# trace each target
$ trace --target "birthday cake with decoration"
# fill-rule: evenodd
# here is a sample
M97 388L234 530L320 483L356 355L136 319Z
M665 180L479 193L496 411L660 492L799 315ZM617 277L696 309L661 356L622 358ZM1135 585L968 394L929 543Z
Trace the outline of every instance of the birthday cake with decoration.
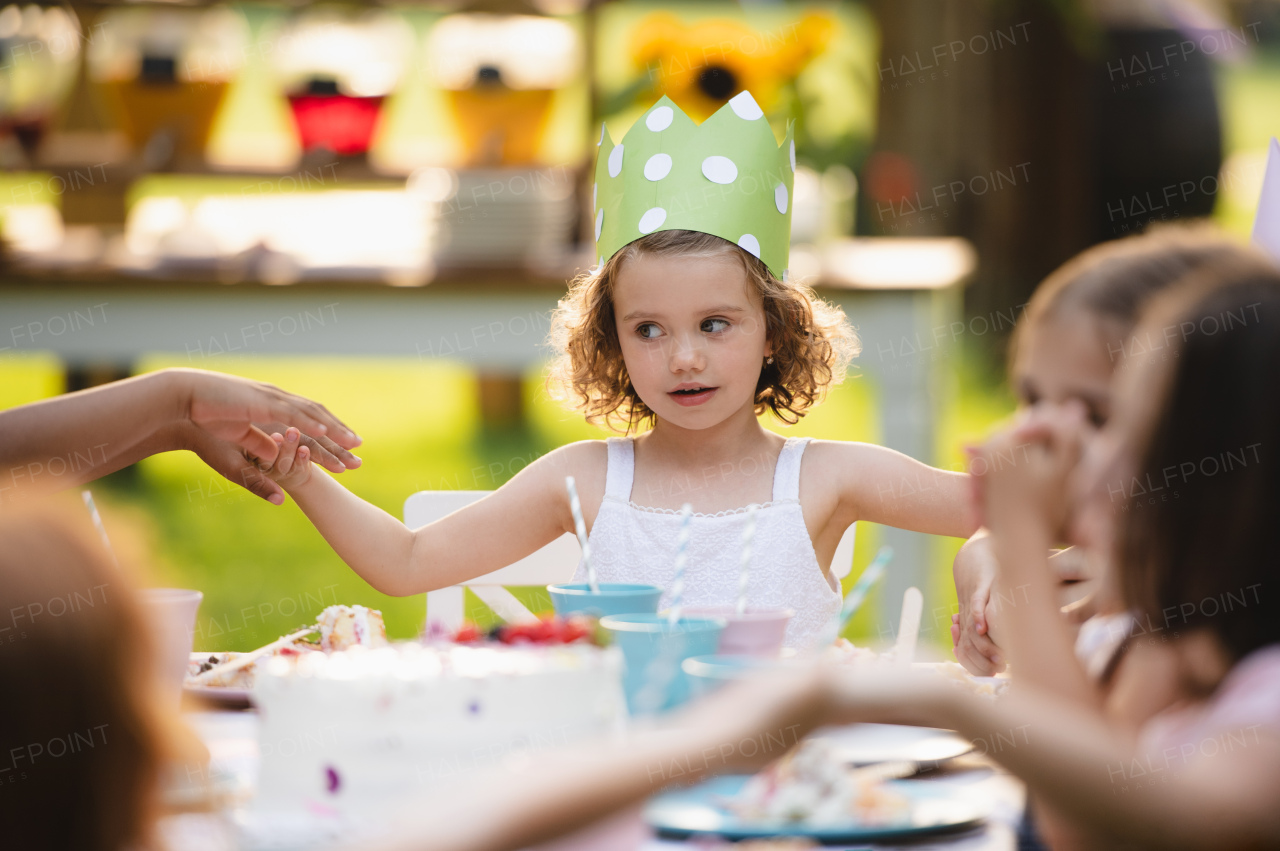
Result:
M621 660L615 649L598 647L586 641L544 644L478 638L474 643L404 644L378 648L354 647L343 652L272 659L258 674L254 697L261 716L259 737L261 767L254 810L275 813L291 812L343 818L375 816L430 790L480 771L517 766L544 751L618 731L626 713L621 688Z

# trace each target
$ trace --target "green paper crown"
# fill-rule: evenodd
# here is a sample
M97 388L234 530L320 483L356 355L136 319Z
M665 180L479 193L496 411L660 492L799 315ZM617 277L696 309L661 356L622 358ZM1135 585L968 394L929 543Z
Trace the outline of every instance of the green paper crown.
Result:
M732 242L762 260L779 280L785 276L789 252L792 191L796 164L792 125L780 147L767 120L751 95L744 90L699 126L694 123L675 103L665 96L647 111L616 146L602 125L594 187L596 249L602 263L628 244L656 231L681 229L711 234Z

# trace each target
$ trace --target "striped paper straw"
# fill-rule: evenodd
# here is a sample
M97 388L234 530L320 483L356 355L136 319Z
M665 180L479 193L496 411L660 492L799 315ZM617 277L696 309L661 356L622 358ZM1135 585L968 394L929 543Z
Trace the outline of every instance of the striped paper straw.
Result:
M591 593L598 594L599 590L594 564L591 559L590 547L585 527L584 519L574 477L568 475L565 480L570 502L570 506L576 533L581 549L583 562L586 569L588 583Z
M90 514L93 523L102 540L105 549L115 565L119 568L119 564L113 549L101 517L90 491L86 489L82 491L82 498Z
M883 576L887 565L893 555L893 548L884 545L878 552L872 562L863 572L844 600L841 610L832 617L825 630L822 641L814 648L819 654L826 647L836 642L865 600L868 593Z
M681 508L681 524L677 540L677 548L675 560L676 570L671 589L672 597L668 615L668 625L674 627L679 618L683 603L683 597L688 556L687 551L690 535L692 512L691 504L685 503Z
M883 576L887 565L893 556L894 552L891 546L885 546L880 549L870 565L863 572L845 599L839 618L836 636L841 634L863 603L867 595Z
M755 534L757 505L753 504L748 507L746 523L742 537L740 566L741 564L739 592L736 608L737 615L744 615L747 602L747 594L750 575L750 567L753 539Z

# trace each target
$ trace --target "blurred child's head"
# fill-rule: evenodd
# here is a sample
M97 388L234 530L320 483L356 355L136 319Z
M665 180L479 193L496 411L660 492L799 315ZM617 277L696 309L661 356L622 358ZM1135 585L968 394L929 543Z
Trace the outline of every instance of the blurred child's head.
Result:
M146 847L154 813L155 791L166 721L157 698L145 623L130 582L115 568L85 522L75 523L45 506L0 514L0 678L5 696L0 701L0 775L0 837L11 848L107 851ZM82 509L76 502L64 508Z
M769 409L785 422L794 423L840 379L859 344L841 311L816 297L809 288L777 280L760 260L720 237L692 231L670 230L655 233L626 245L600 267L578 278L559 306L552 324L552 341L560 355L550 374L554 389L583 409L590 422L622 423L628 431L659 418L682 427L700 429L714 425L747 408L758 415Z
M1077 255L1050 275L1036 290L1015 332L1011 347L1011 380L1021 405L1033 406L1043 401L1058 404L1074 399L1083 403L1095 427L1105 422L1112 408L1111 378L1143 308L1153 296L1166 290L1198 268L1235 255L1237 246L1207 228L1165 227L1140 236L1098 245Z
M1168 350L1127 357L1117 380L1117 410L1086 466L1087 500L1116 515L1117 580L1124 603L1172 636L1208 630L1233 661L1280 638L1280 612L1274 588L1278 575L1275 536L1280 509L1280 392L1280 271L1239 249L1234 259L1204 267L1183 287L1154 303L1134 337L1167 340Z

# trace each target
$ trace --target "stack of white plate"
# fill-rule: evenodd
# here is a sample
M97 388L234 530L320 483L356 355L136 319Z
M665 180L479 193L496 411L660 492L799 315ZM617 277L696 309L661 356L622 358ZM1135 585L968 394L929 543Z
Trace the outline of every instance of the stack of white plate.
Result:
M514 267L552 267L569 251L577 216L574 171L564 166L539 169L501 169L461 170L456 173L456 191L439 205L438 235L436 243L436 262L439 268Z

